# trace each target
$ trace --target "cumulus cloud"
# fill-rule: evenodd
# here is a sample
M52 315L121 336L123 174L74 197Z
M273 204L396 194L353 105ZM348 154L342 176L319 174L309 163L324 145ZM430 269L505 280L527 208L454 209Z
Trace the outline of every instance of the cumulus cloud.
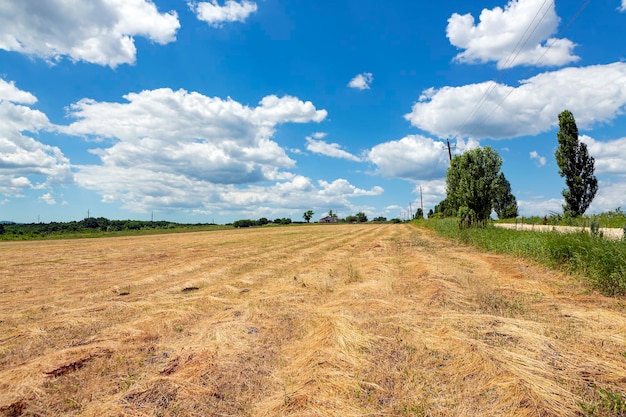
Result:
M518 87L488 82L457 87L430 88L424 91L405 118L415 126L439 137L463 137L500 139L536 134L550 130L558 124L558 115L564 108L572 111L579 127L584 129L600 123L607 123L623 113L626 102L626 63L618 62L613 64L563 69L551 72L546 72L522 81ZM483 105L475 107L483 100Z
M386 142L375 146L367 152L367 159L377 166L377 174L387 178L391 177L411 180L439 178L445 175L449 161L447 144L419 135L409 135L399 140ZM471 140L467 141L457 140L453 153L458 154L478 146L478 142Z
M377 166L377 173L384 177L388 178L392 177L413 180L444 176L448 165L448 157L445 144L419 135L409 135L397 141L389 141L375 146L368 152L368 159Z
M69 160L65 157L59 148L44 144L25 134L26 132L35 133L44 129L50 129L51 125L46 115L23 104L33 104L37 102L36 97L30 93L17 88L14 83L0 79L0 194L7 196L21 196L25 189L40 188L57 183L68 183L72 181L72 177Z
M370 89L370 86L373 81L373 77L372 73L365 72L355 76L348 84L349 87L357 89L362 90Z
M616 181L609 179L600 180L599 178L598 191L587 212L587 214L600 213L615 209L618 207L626 208L626 183L623 179Z
M8 82L0 78L0 100L3 100L14 103L27 104L34 104L37 102L37 98L29 92L23 91L17 88L14 82Z
M538 154L539 153L535 151L531 151L530 154L530 159L532 160L536 160L537 165L541 167L545 166L547 162L546 158Z
M413 209L417 208L422 201L424 206L424 216L426 216L429 208L433 208L446 197L446 183L444 178L437 178L439 179L427 180L423 180L416 184L413 190L415 197L413 205ZM419 198L421 193L421 199Z
M563 208L564 200L559 198L543 199L539 197L539 198L527 200L518 200L518 210L520 216L537 216L548 215L551 213L563 213Z
M623 162L626 161L626 137L620 139L605 141L598 141L593 138L586 135L581 135L580 140L586 144L590 155L595 159L595 172L598 174L621 175L626 176L626 164Z
M346 179L338 179L332 182L328 182L323 180L318 181L321 188L320 195L328 197L331 196L341 196L339 195L356 197L363 196L376 196L381 195L384 191L382 187L376 186L373 187L369 190L360 189L351 184Z
M321 122L327 115L326 110L317 110L313 104L290 96L267 96L255 107L245 106L231 99L211 98L199 93L163 88L124 95L125 102L99 102L86 98L70 106L68 115L76 120L69 125L57 128L65 133L100 139L103 146L91 151L101 159L101 165L87 165L77 166L76 180L80 185L100 193L106 202L122 202L125 208L140 211L156 207L169 208L214 207L225 201L226 196L246 196L242 188L254 183L289 181L295 176L288 171L296 164L272 138L278 125L289 122L296 123ZM260 193L251 192L258 199L265 199Z
M314 133L313 137L306 137L306 149L314 153L323 155L334 158L343 159L351 161L358 162L362 159L342 149L340 144L334 143L328 143L322 140L318 140L314 139L315 135ZM321 136L318 133L317 136ZM325 136L324 134L322 138Z
M257 12L257 5L255 2L245 1L239 2L231 0L227 0L222 7L216 0L209 2L188 2L189 6L196 15L199 20L204 21L214 27L221 27L224 22L243 22L253 13Z
M137 58L134 37L141 36L159 44L166 44L175 40L175 36L180 25L176 12L160 13L152 1L146 0L112 0L88 1L56 0L39 1L7 0L0 7L0 48L9 51L13 51L45 59L54 62L68 56L72 61L83 61L113 67L122 64L133 64Z
M446 32L451 44L463 50L455 57L456 61L466 63L482 63L495 61L500 69L521 65L560 66L577 61L579 57L573 55L574 43L567 39L556 39L550 37L556 33L560 19L556 13L554 1L534 0L510 0L505 8L483 9L480 15L478 25L471 14L462 15L455 13L449 18Z
M623 12L626 11L626 0L622 0L622 4L620 8L618 9Z
M54 205L56 204L56 200L55 199L51 193L46 193L39 197L39 201L40 200L49 205Z

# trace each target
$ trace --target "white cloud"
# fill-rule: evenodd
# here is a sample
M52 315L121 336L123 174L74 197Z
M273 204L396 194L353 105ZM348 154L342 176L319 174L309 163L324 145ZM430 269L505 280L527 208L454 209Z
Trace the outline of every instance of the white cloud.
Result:
M595 159L595 170L596 174L605 174L622 175L626 176L626 137L619 139L601 142L594 139L586 135L581 135L580 140L586 144L590 155Z
M540 216L549 215L552 213L563 213L563 208L564 200L556 198L548 199L547 200L538 198L537 199L525 200L518 200L518 208L520 217L523 216L527 217L532 216Z
M539 153L535 151L531 151L530 154L530 159L538 161L537 162L538 166L542 167L545 166L547 162L546 158L538 154Z
M479 17L479 23L475 25L474 17L470 14L460 15L455 13L449 18L446 33L452 45L464 50L456 56L455 60L465 63L482 63L495 61L499 69L522 65L559 66L578 61L578 57L573 55L574 43L567 39L555 39L549 37L557 32L559 21L555 8L554 1L536 0L510 0L504 9L497 7L491 10L484 8Z
M382 187L376 186L369 190L360 189L351 184L346 179L338 179L330 183L323 180L318 181L321 188L320 195L328 197L335 196L377 196L383 193Z
M415 210L423 200L424 207L424 216L426 216L430 208L433 208L446 197L446 183L444 178L437 179L426 181L421 181L415 185L413 192L415 196L413 207ZM421 188L421 201L420 198L420 186Z
M259 210L267 215L274 212L282 217L287 212L291 211L297 220L301 218L304 203L307 209L312 209L321 217L330 207L336 212L356 212L355 207L349 199L358 197L377 196L385 192L381 187L375 186L368 190L359 188L353 185L349 181L340 178L331 182L318 181L316 186L308 177L296 176L290 180L270 186L249 186L242 190L233 190L223 193L223 201L219 203L225 209L239 208L244 211L246 207L253 207L248 216L259 217Z
M41 1L7 0L0 7L0 49L17 52L49 60L53 62L68 56L72 61L83 61L113 67L122 64L134 64L136 57L135 36L141 36L160 44L166 44L175 40L175 35L180 25L176 12L160 13L152 1L146 0L104 0L96 1L49 0Z
M199 93L165 88L124 95L126 102L98 102L86 98L70 106L69 116L77 120L67 126L58 128L65 133L104 139L100 148L91 151L103 161L100 166L87 165L77 166L76 180L80 185L100 193L106 202L122 202L125 208L137 211L160 208L220 207L233 196L245 200L246 190L257 199L265 201L262 189L245 185L266 182L293 181L294 175L287 170L296 164L272 138L278 125L289 122L302 123L322 121L328 113L324 110L317 110L313 104L290 96L267 96L255 107L245 106L231 99L210 98Z
M47 193L39 197L39 201L40 200L49 205L55 205L56 203L56 201L51 193Z
M373 77L372 73L365 72L355 76L348 84L349 87L361 90L370 89L370 86L373 81Z
M413 180L439 178L445 175L449 162L445 144L419 135L409 135L397 141L389 141L375 146L368 152L368 159L377 166L377 173L386 178L392 177Z
M599 178L598 191L586 214L600 213L615 209L618 207L626 208L626 182L622 179L618 181L606 180L600 180Z
M231 0L227 0L224 4L224 6L220 6L216 0L209 2L188 2L190 8L195 12L198 19L205 22L214 27L220 27L225 22L243 22L253 13L257 12L257 5L255 2L245 1L239 2Z
M623 12L626 11L626 0L622 0L622 4L620 8L618 9Z
M623 113L626 102L626 62L617 62L613 64L564 69L543 73L523 81L516 87L488 82L457 87L447 87L425 90L406 118L416 127L440 137L455 137L492 138L496 139L538 134L549 130L558 124L558 114L565 109L572 111L580 128L584 129L600 123L606 123ZM476 110L476 104L484 98L484 104ZM485 96L487 90L492 91Z
M59 148L44 144L31 137L23 134L25 132L36 133L43 129L50 129L51 125L44 113L19 103L32 104L37 101L36 97L30 93L19 89L13 83L0 79L0 194L8 196L21 196L25 189L46 187L51 184L72 182L72 177L69 160L65 157Z
M37 102L37 98L29 92L22 91L15 86L14 82L8 82L0 78L0 100L5 100L13 103L26 104L34 104Z
M89 189L95 189L102 194L104 203L122 203L122 208L135 212L147 212L153 210L164 212L169 210L220 214L230 217L250 218L294 216L295 221L300 219L303 209L326 210L330 207L344 211L352 207L351 198L367 196L377 196L383 193L382 187L373 187L368 190L358 188L344 179L338 179L332 182L319 181L316 185L307 177L296 175L269 185L254 185L215 184L208 181L199 181L180 175L156 172L138 167L111 170L104 166L92 168L90 173L78 172L80 184ZM106 181L99 180L98 175L105 176Z
M305 148L311 152L335 158L358 162L362 159L342 149L340 145L336 143L328 143L324 141L315 139L311 137L306 137L307 144Z
M295 97L289 96L284 96L280 98L274 95L269 95L262 99L259 106L255 108L253 118L261 124L266 124L273 125L286 122L305 123L312 121L320 122L326 118L327 114L327 110L316 110L315 106L309 101L304 102Z

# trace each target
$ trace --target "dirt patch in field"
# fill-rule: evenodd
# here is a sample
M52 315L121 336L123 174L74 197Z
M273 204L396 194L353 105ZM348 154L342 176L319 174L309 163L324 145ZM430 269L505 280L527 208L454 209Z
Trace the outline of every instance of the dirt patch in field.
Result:
M411 225L312 225L141 237L62 241L2 243L0 251L0 416L38 415L133 416L290 416L408 415L421 416L492 415L515 416L620 416L626 407L626 301L595 294L573 279L522 260L487 253L443 240Z

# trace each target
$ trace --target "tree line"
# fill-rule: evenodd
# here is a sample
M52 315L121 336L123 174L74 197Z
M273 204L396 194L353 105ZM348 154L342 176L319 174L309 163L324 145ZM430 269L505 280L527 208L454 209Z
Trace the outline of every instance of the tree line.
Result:
M181 224L167 221L114 220L111 220L104 217L89 217L79 221L40 223L6 223L0 224L0 234L27 235L69 234L95 232L111 232L137 230L160 229L168 229L186 226Z

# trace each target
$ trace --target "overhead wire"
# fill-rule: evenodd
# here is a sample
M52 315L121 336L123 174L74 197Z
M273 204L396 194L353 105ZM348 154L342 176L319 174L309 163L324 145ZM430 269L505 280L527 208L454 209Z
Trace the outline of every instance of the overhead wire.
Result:
M554 45L559 38L566 32L576 19L588 5L591 0L586 0L583 4L578 10L576 14L570 19L566 25L548 45L543 52L537 59L533 64L533 67L537 65L549 51ZM491 115L497 111L513 92L518 90L511 88L488 114L477 123L476 127L480 127L484 125ZM529 71L527 74L531 73Z
M551 7L543 8L549 2L550 7L554 2L554 0L545 0L542 4L518 41L504 62L503 69L506 70L513 67L513 64L519 56L528 42L548 13ZM452 137L459 137L470 121L485 103L498 84L497 79L502 77L504 73L499 73L501 77L496 77L482 95L470 114L465 119L460 128L456 129ZM537 66L554 45L559 38L565 33L588 5L591 0L586 0L583 4L577 11L564 27L548 45L543 52L534 62L531 66ZM489 113L479 121L476 127L481 127L502 105L516 89L510 89ZM431 182L439 165L439 158L437 158L435 168L432 172L428 182ZM540 14L544 9L542 16L537 22L537 18ZM447 150L445 144L442 150Z
M507 70L512 67L515 61L521 53L528 42L546 16L551 7L546 8L541 17L535 24L535 22L548 1L550 6L553 4L554 0L544 0L542 4L518 41L507 57L503 66L504 70ZM472 111L465 119L460 128L458 128L452 136L455 137L461 134L467 125L485 103L498 84L496 79L492 80L488 88L483 93L481 97L474 107ZM499 78L502 78L502 71L501 73ZM531 32L528 31L533 27Z

